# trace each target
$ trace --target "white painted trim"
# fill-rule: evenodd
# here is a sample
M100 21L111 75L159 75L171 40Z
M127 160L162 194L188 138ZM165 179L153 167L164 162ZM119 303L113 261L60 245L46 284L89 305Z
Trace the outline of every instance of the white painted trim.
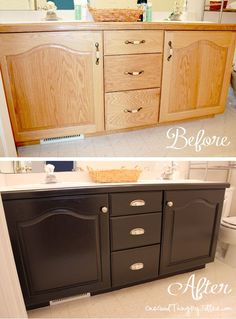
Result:
M28 318L24 303L20 285L15 264L8 232L2 200L0 195L0 261L1 259L0 268L0 318Z
M6 100L4 91L2 77L0 72L0 115L1 113L0 120L0 157L17 157L17 153L16 149L10 121Z

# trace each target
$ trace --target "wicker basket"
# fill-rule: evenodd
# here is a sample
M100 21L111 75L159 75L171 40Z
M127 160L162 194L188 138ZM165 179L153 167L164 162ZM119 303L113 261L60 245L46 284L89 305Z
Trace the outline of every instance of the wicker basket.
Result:
M137 182L139 178L142 171L139 169L123 169L103 170L94 170L90 168L88 168L89 173L90 177L93 181L93 182L102 183L112 183L133 182Z
M98 9L90 7L89 6L89 10L95 22L136 22L140 20L140 16L141 16L143 12L143 8L133 9Z

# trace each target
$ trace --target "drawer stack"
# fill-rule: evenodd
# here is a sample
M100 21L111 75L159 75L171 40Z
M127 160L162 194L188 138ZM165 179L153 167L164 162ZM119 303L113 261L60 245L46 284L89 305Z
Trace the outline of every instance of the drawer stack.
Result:
M104 60L105 74L105 104L106 130L116 130L157 124L159 111L161 78L162 72L163 31L153 30L148 30L130 31L106 31L104 34L104 48L105 56Z
M121 287L127 285L157 278L158 276L160 248L162 213L162 192L154 191L156 192L135 192L109 195L111 196L111 205L112 211L110 223L111 229L111 261L112 287Z

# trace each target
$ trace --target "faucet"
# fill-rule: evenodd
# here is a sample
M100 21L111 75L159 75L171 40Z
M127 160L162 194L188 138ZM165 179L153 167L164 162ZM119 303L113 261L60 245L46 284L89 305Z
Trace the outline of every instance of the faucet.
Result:
M177 169L177 163L172 161L171 162L168 166L167 165L164 169L164 171L161 175L161 178L164 180L169 180L173 179L173 176L175 172Z

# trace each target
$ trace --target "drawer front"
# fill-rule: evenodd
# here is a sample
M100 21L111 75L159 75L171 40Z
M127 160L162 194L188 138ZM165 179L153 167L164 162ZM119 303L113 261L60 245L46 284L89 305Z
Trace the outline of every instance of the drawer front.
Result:
M160 87L161 82L162 60L162 55L158 54L149 54L145 55L119 56L105 56L105 88L106 92L122 91L135 89L139 89L152 88Z
M105 55L133 54L146 53L156 53L163 52L163 43L164 35L163 31L149 30L133 31L105 31L104 35Z
M112 211L112 216L132 215L145 213L160 212L162 211L162 191L156 191L154 192L136 192L122 193L114 194L110 195Z
M138 215L115 217L111 219L112 246L113 251L144 246L156 244L160 243L161 235L161 227L162 213L151 213L153 214Z
M106 103L105 102L106 125L106 130L115 130L120 129L137 127L139 126L154 125L158 123L159 104L160 98L160 89L159 88L155 89L143 90L107 93L106 93L105 97Z
M158 276L160 246L158 245L151 246L140 248L121 251L112 253L111 264L112 262L112 287L117 287L130 284L132 283L136 283L151 279L157 278Z

